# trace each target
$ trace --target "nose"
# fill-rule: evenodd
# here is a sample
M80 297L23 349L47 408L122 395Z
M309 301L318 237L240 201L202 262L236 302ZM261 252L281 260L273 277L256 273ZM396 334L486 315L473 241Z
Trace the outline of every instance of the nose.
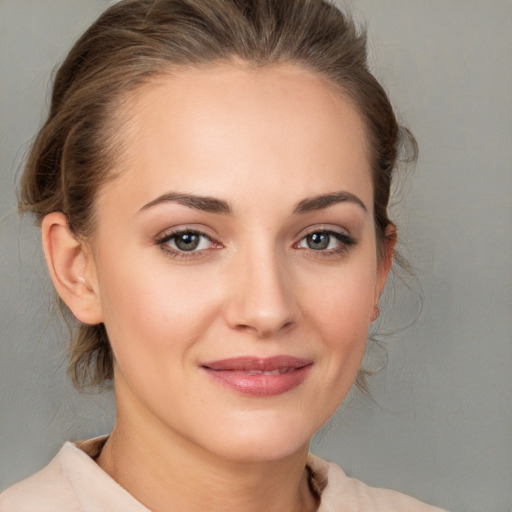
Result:
M254 334L257 338L268 338L290 329L298 322L299 310L293 292L293 280L290 270L273 250L260 250L249 254L238 254L239 260L230 273L230 295L225 311L226 321L232 329Z

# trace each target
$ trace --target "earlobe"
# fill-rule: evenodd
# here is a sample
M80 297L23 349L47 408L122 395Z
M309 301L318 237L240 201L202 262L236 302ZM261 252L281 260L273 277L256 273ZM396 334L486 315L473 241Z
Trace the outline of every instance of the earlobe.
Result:
M372 322L376 320L380 315L380 308L378 303L377 302L374 306L370 320Z
M45 216L41 224L43 249L50 275L56 291L74 315L80 322L88 324L98 324L102 322L101 307L97 286L94 259L89 246L78 239L69 229L66 216L60 212L54 212Z

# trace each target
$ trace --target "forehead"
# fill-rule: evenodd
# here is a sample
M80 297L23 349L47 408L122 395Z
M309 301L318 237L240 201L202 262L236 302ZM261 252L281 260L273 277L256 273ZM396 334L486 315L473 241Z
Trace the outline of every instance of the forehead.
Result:
M372 191L367 142L364 125L357 111L348 98L337 88L318 75L300 67L289 65L255 68L236 63L198 68L188 68L163 75L140 88L123 102L123 117L128 117L120 132L124 142L117 168L119 175L104 191L114 190L119 192L122 184L131 184L138 202L149 201L167 189L220 197L237 195L247 187L255 194L280 193L282 202L284 190L290 191L290 201L343 188L358 194L371 206Z

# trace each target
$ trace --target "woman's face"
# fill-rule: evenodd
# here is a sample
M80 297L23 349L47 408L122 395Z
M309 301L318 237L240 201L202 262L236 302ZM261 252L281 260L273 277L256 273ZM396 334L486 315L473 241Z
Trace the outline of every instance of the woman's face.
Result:
M354 380L363 357L369 324L387 273L388 263L378 261L373 219L373 195L364 125L349 101L314 74L297 67L283 66L255 70L236 65L181 71L144 87L129 102L130 120L121 133L123 154L117 168L119 175L100 190L97 202L97 227L92 243L94 280L100 314L108 332L115 357L115 373L119 420L137 430L157 431L223 457L236 460L277 459L304 449L315 431L326 422L340 404Z

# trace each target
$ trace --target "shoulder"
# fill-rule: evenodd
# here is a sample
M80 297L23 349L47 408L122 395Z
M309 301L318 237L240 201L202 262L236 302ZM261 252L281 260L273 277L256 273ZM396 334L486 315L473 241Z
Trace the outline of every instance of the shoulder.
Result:
M0 495L0 512L71 512L123 510L123 512L150 512L97 465L94 459L106 440L106 436L75 444L65 443L55 458L42 470L31 477L13 486Z
M423 512L443 512L441 509L428 505L413 498L393 490L376 488L371 487L356 479L348 477L339 466L325 461L311 455L308 460L308 465L312 471L313 484L319 492L321 501L318 512L365 512Z
M14 485L0 494L0 512L30 512L34 511L43 512L57 512L61 511L72 512L81 510L78 500L72 486L67 477L65 467L66 452L73 449L71 444L66 443L54 459L42 470L30 477Z

